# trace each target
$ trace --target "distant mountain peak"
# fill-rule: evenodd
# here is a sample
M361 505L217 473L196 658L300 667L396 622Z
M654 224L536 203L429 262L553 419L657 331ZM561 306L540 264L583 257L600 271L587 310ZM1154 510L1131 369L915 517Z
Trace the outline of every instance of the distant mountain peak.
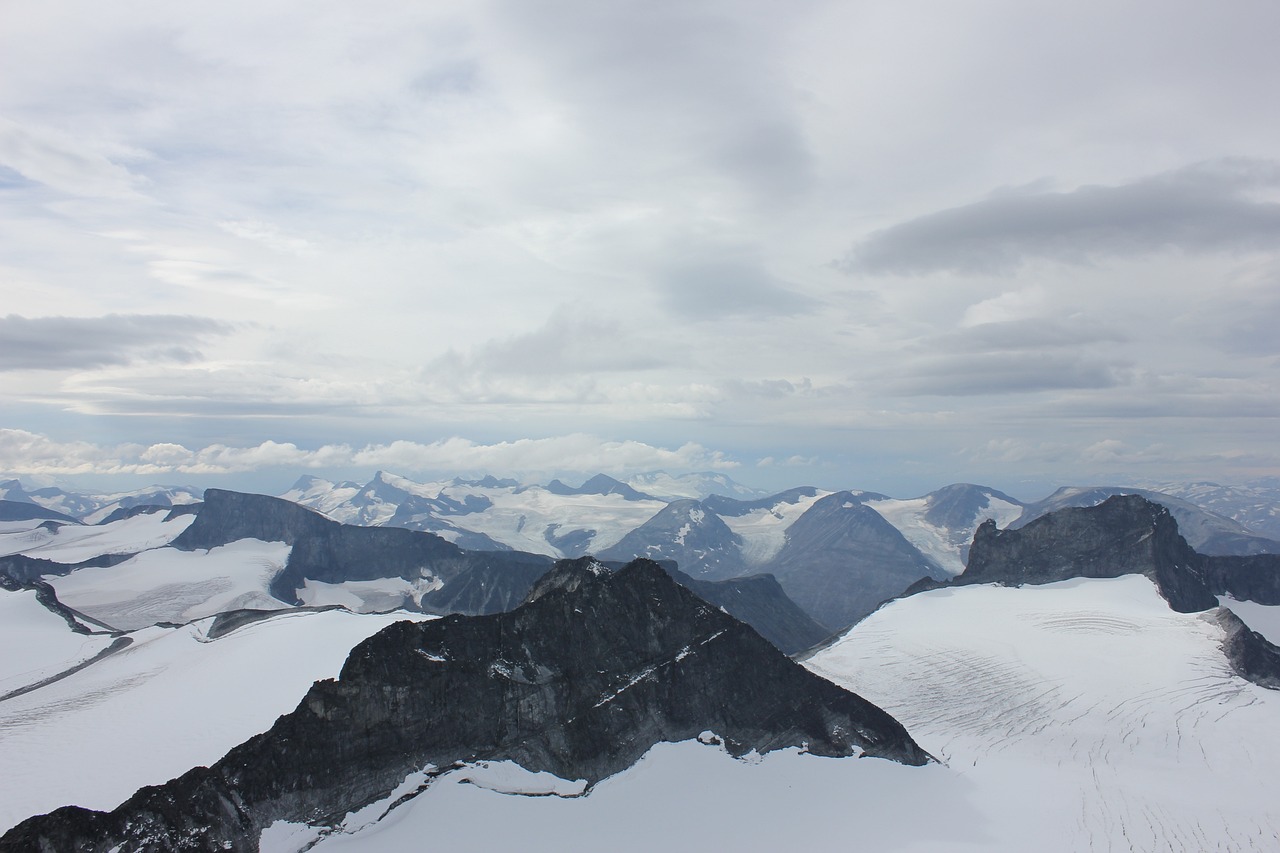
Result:
M582 486L575 488L568 486L558 479L554 479L545 487L547 491L559 495L618 495L628 501L651 501L657 499L649 495L641 492L607 475L602 473L595 475L584 482Z

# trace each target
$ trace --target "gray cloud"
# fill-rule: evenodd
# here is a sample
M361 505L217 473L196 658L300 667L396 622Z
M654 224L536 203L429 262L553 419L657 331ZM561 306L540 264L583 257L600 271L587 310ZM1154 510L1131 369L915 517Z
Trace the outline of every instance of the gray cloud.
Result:
M1110 388L1121 383L1121 373L1119 367L1095 359L1058 354L1026 353L1022 354L984 354L924 360L912 363L905 374L890 378L884 385L888 393L903 396L927 395L951 397L1022 394L1049 391Z
M1086 321L1065 321L1042 318L983 323L932 339L929 346L942 350L964 352L983 352L1057 349L1127 341L1129 336L1115 329Z
M528 333L486 341L465 352L450 351L429 364L426 369L427 374L495 374L519 376L543 376L652 370L667 365L670 358L634 338L615 321L572 316L562 311L554 314L543 326Z
M519 2L500 3L513 50L533 60L539 74L552 83L561 106L569 109L576 124L598 140L607 140L610 158L597 164L612 176L630 172L639 177L688 172L691 166L727 178L750 193L765 198L793 195L811 185L813 164L786 70L777 66L779 36L797 16L777 16L768 4L711 0L673 5L632 2L602 4L577 0L560 0L538 7Z
M1104 258L1138 255L1170 248L1191 252L1274 248L1280 241L1280 204L1255 199L1249 192L1280 186L1280 165L1268 161L1227 159L1191 166L1116 186L1085 186L1066 193L1002 192L982 201L921 216L874 233L857 243L840 265L848 272L917 274L944 271L1007 274L1035 257L1082 265Z
M766 271L743 261L726 258L710 258L703 260L691 260L670 267L661 274L660 282L668 308L674 313L696 319L713 319L729 316L790 316L809 312L818 304L815 300L798 292Z
M141 360L156 360L189 363L202 357L192 345L205 338L230 334L233 325L206 318L182 315L110 315L89 318L55 317L29 318L12 314L0 319L0 370L78 369L125 364Z

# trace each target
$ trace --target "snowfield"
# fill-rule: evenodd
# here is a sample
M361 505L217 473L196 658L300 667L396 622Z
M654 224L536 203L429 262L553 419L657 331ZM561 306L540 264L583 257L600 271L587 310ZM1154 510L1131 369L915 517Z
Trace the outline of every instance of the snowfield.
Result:
M575 530L595 531L586 553L603 551L620 541L625 535L651 518L667 505L661 501L628 501L620 495L559 495L540 487L531 487L518 492L510 488L469 486L449 486L442 491L445 496L461 501L470 496L489 498L493 505L482 512L447 517L449 521L459 528L486 535L514 549L558 558L569 556L547 539L548 528L555 534L563 535Z
M102 810L116 807L143 785L163 783L195 766L213 763L235 745L269 728L279 715L292 711L315 679L335 677L352 646L396 620L430 618L411 614L361 615L335 610L286 612L239 628L212 641L207 637L212 618L178 628L148 628L126 635L131 643L65 678L0 701L0 773L5 793L0 798L0 833L28 816L71 804ZM40 633L0 630L5 692L29 678L28 685L56 670L69 668L112 640L107 636L87 638L62 628L67 637L58 639L55 627L32 609L31 593L0 592L0 616L17 616ZM65 668L55 658L64 655Z
M1220 602L1234 613L1251 629L1260 634L1273 644L1280 645L1280 606L1269 606L1250 601L1238 601L1227 596L1220 596Z
M11 693L28 687L92 658L112 644L112 638L105 635L88 636L73 632L65 620L39 603L33 590L22 590L13 592L0 590L0 703Z
M985 518L992 518L1001 529L1019 517L1023 508L990 495L986 509L982 510L970 528L953 530L931 524L924 518L930 508L928 496L907 500L891 499L865 502L903 534L908 541L952 576L962 573L965 567L964 550L972 543L974 530Z
M740 516L720 516L729 529L742 539L742 553L744 561L749 565L758 565L770 560L778 554L786 543L786 530L816 502L832 493L818 489L813 496L801 496L793 503L780 501L768 508L754 509Z
M1144 576L1076 581L1020 589L980 586L934 591L890 604L805 662L811 670L855 690L897 716L941 764L912 769L877 759L823 759L788 750L735 762L722 749L693 741L655 746L640 763L579 796L571 783L532 785L511 768L505 784L484 784L470 767L440 775L416 797L388 811L393 799L428 782L425 773L410 777L396 794L331 834L279 823L262 836L266 853L296 853L317 840L316 851L417 851L425 837L450 850L705 850L850 849L909 851L1270 851L1280 848L1280 801L1275 796L1274 769L1280 761L1280 695L1233 676L1220 650L1222 632L1209 615L1173 613Z
M64 563L76 563L106 554L128 554L165 546L183 532L194 521L195 515L183 515L166 522L168 509L153 513L145 513L102 525L63 524L54 532L39 528L0 534L0 556L20 553L33 557Z
M262 833L261 853L376 851L380 853L421 853L428 838L433 848L461 851L514 850L551 853L604 850L620 853L801 850L944 851L957 839L980 844L982 836L969 819L967 797L952 771L938 765L915 769L880 759L827 759L784 750L735 761L721 747L693 741L655 745L635 766L598 784L588 796L579 796L580 785L496 762L482 768L466 767L437 778L425 791L375 823L347 820L354 831L331 834L309 849L318 831L280 822ZM409 791L421 775L405 781Z
M1233 676L1220 649L1222 630L1205 615L1173 613L1147 578L1137 575L1105 580L1080 580L1019 588L980 586L934 591L898 601L879 610L805 663L811 670L857 692L897 716L924 748L947 763L972 801L969 822L989 838L979 845L954 843L950 849L1207 851L1274 850L1280 847L1280 801L1276 798L1275 769L1280 763L1280 695Z
M210 550L181 551L169 547L145 551L115 566L103 568L83 568L61 577L46 577L63 603L118 630L133 630L162 622L181 623L237 608L280 609L289 606L270 596L267 590L271 579L285 566L291 546L245 538Z

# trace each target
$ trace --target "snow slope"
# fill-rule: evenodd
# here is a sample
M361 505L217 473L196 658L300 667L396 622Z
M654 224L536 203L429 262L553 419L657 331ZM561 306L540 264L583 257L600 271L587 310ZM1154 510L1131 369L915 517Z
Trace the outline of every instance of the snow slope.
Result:
M733 533L742 538L742 558L749 565L757 565L767 562L776 556L786 544L786 530L816 502L831 492L816 489L812 495L796 495L794 501L779 500L766 507L760 507L738 516L723 514L721 518Z
M1001 529L1022 515L1022 506L988 496L987 506L969 524L957 529L931 524L925 516L931 507L929 495L921 497L907 500L890 499L882 500L870 500L865 502L902 533L908 541L947 572L954 575L960 574L965 568L965 550L972 541L974 530L986 518L993 518Z
M61 525L55 533L45 529L37 529L0 534L0 556L20 553L33 557L64 563L76 563L106 554L128 554L165 546L180 534L195 520L195 515L183 515L166 522L167 511L144 513L102 525Z
M556 783L505 764L463 768L435 780L427 790L378 821L379 809L348 820L348 834L332 834L311 849L319 853L374 851L381 853L420 853L427 838L433 848L454 851L514 850L551 853L604 850L614 853L818 850L945 851L958 839L980 844L983 835L969 820L967 797L952 771L937 765L917 769L878 759L825 759L786 749L741 761L731 758L721 747L692 741L658 744L632 768L602 782L587 796L575 796L578 787L567 781ZM315 831L279 822L262 834L262 853L296 853L317 837Z
M486 499L492 504L482 512L448 516L449 522L458 528L484 534L515 549L554 557L579 556L555 544L550 540L577 530L593 531L587 553L601 551L616 543L631 530L641 525L667 505L659 500L632 501L617 494L583 494L559 495L539 486L516 488L505 486L489 487L471 484L458 484L444 487L438 496L462 503L469 497Z
M1260 634L1273 644L1280 645L1280 606L1265 605L1250 601L1238 601L1228 596L1219 596L1221 603L1233 612L1252 630Z
M167 547L145 551L115 566L103 568L83 568L61 577L46 577L63 603L117 629L132 630L163 622L181 623L239 608L278 609L288 606L267 593L272 577L284 568L291 547L283 542L271 543L246 538L208 550L182 551Z
M395 523L415 529L429 529L455 542L459 535L450 528L484 535L513 549L560 558L604 551L667 506L663 500L628 500L621 494L560 494L542 486L523 486L509 480L453 481L422 484L382 471L369 484L351 493L350 484L341 484L326 492L324 480L301 481L282 497L324 512L328 516L344 523L378 526L390 523L407 501L416 498L438 503L436 509L424 509L419 518L400 516ZM426 516L445 523L444 528L421 523ZM471 511L462 507L482 507Z
M270 727L276 717L293 709L314 680L336 676L351 646L400 618L425 619L421 615L360 615L336 610L288 612L244 626L211 641L207 636L212 618L178 628L149 628L129 634L130 645L65 678L19 696L0 700L0 832L29 816L71 803L100 810L115 807L143 785L161 783L195 766L212 763L233 746ZM5 672L22 667L57 668L51 658L63 653L70 665L85 654L69 640L56 652L38 648L21 634L0 631L0 658L5 661ZM0 597L7 616L15 603Z
M0 698L54 675L93 657L111 644L112 637L104 635L88 636L71 631L66 621L39 603L33 590L0 591Z
M896 716L925 749L947 762L971 797L972 823L990 838L981 844L954 843L950 849L1207 851L1212 850L1274 850L1280 847L1280 800L1276 799L1275 768L1280 762L1280 695L1233 676L1220 649L1222 632L1208 617L1172 612L1146 577L1134 576L1016 588L977 586L934 591L894 602L875 613L805 663L811 670L858 692Z

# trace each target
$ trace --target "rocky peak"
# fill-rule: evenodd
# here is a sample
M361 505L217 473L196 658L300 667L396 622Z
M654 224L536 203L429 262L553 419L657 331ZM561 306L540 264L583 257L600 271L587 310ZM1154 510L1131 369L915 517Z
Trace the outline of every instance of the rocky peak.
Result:
M602 576L608 574L610 570L590 556L575 559L559 561L533 585L523 603L527 604L537 600L550 593L561 590L571 594L585 585L599 583Z
M183 550L208 549L242 539L252 538L264 541L283 541L292 545L305 536L314 535L337 523L314 511L287 500L265 495L243 493L211 488L205 491L204 500L194 522L170 544L174 547Z
M965 572L956 579L956 583L1048 583L1077 577L1104 578L1137 573L1151 577L1172 608L1181 612L1195 612L1218 606L1206 580L1204 559L1185 542L1169 510L1138 495L1117 495L1091 507L1068 507L1041 517L1020 528L999 530L990 519L977 528Z
M585 560L557 566L523 606L503 614L395 624L353 648L338 679L316 682L296 710L210 767L197 768L162 786L143 789L109 815L71 806L25 821L0 840L0 850L254 850L262 829L279 820L335 827L350 811L385 798L411 773L481 760L513 760L526 768L592 784L632 765L656 742L689 740L712 730L734 755L798 746L826 756L869 754L919 766L929 759L896 720L875 706L796 665L746 626L685 590L652 561L636 561L615 572L598 572Z

